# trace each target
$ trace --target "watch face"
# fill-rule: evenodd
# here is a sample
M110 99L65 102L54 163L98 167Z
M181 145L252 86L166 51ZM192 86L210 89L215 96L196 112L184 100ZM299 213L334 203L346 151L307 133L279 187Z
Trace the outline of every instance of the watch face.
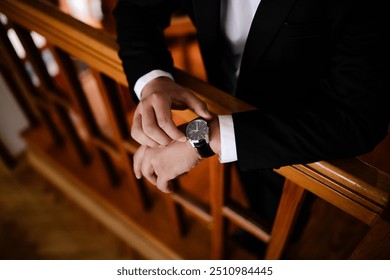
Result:
M187 125L186 132L187 137L189 140L197 142L201 140L206 139L208 143L208 126L206 121L201 119L197 119L192 121Z

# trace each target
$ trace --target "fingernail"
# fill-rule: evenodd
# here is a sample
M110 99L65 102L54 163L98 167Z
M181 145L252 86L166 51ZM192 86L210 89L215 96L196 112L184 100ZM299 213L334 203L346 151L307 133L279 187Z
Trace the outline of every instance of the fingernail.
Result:
M180 142L186 142L187 140L188 139L184 136L180 138L177 140Z

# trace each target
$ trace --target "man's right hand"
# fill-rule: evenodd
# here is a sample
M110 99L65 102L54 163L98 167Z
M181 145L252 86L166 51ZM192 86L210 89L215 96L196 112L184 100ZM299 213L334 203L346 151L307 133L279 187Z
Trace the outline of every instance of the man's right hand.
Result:
M142 97L136 109L131 130L131 134L134 140L143 145L151 147L166 146L174 140L183 142L186 141L186 136L176 126L172 119L171 109L191 109L198 115L208 120L212 120L212 115L208 110L206 104L187 89L182 87L169 78L163 77L159 77L146 84L142 91Z

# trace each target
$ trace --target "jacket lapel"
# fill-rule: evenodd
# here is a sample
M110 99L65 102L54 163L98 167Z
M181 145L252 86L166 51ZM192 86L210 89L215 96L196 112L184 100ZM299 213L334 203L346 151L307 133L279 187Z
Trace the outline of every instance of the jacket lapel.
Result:
M205 49L214 49L218 47L218 39L220 35L220 0L194 0L193 4L195 7L194 12L195 12L194 16L196 21L199 41L201 41Z
M275 36L277 32L284 22L293 5L296 0L261 0L260 4L257 10L254 18L251 27L247 40L242 60L240 73L253 70L258 61L264 54ZM240 77L239 82L240 84Z

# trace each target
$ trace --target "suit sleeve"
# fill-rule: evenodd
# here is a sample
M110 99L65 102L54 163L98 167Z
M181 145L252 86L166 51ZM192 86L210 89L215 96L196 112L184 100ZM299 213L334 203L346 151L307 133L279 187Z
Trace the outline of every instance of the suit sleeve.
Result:
M386 99L389 93L388 83L385 79L386 53L384 35L384 22L385 16L381 13L380 5L369 4L365 2L363 6L355 5L355 10L350 13L338 39L334 44L334 50L327 70L317 87L306 100L299 100L294 104L284 104L282 99L278 113L265 109L233 114L234 125L239 166L244 170L253 169L265 169L278 168L286 165L307 163L323 160L354 157L371 151L387 135L390 108Z
M113 12L114 17L116 21L116 33L119 50L118 54L121 59L130 89L132 89L139 77L153 70L158 69L168 72L172 72L173 67L173 63L171 55L166 46L164 35L164 29L169 26L171 14L175 7L176 1L154 0L119 0ZM132 90L133 96L137 101L135 94Z

